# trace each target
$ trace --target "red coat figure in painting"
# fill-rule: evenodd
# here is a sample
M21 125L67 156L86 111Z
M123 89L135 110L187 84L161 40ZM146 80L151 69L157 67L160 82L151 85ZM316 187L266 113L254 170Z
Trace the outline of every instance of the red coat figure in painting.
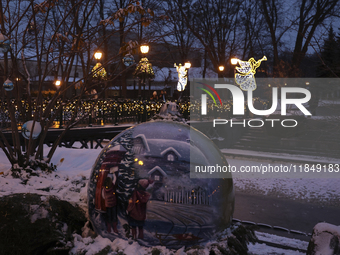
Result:
M115 194L116 192L116 187L111 178L109 177L107 177L104 182L104 185L102 191L102 197L104 198L105 202L105 207L113 207L117 205L117 199Z
M150 193L146 192L146 188L153 182L150 180L144 179L140 179L142 180L139 180L138 184L131 197L129 201L129 204L127 208L129 225L131 226L132 232L132 238L136 240L136 233L137 235L136 227L138 227L138 232L139 230L138 237L140 239L144 239L143 228L146 218L146 208L147 202L148 202L151 195Z
M107 229L108 233L111 233L111 226L112 226L114 233L118 233L117 224L118 224L117 211L117 207L116 186L116 173L114 173L114 182L110 177L106 177L102 191L102 197L105 201L106 213L106 221Z
M119 146L116 146L107 152L105 157L98 174L97 179L95 198L95 209L100 212L105 212L106 210L105 201L102 197L102 190L104 182L109 173L113 174L114 172L118 171L118 166L126 152L120 148L115 148Z
M101 166L97 179L96 191L95 196L95 209L101 212L106 212L105 201L106 200L102 199L102 188L104 184L104 180L106 179L108 174L110 170L111 164L104 164L104 162Z

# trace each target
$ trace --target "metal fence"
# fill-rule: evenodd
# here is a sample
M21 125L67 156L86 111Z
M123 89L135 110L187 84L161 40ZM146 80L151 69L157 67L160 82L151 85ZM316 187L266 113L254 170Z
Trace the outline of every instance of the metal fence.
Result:
M102 99L100 100L82 100L80 103L75 101L69 101L57 102L49 114L46 119L54 118L54 127L60 127L69 124L69 123L74 115L77 122L77 125L99 125L112 124L135 123L145 122L151 118L154 114L158 113L164 102L160 101L117 100ZM18 125L21 125L25 122L33 118L34 113L42 107L44 113L48 103L46 99L41 105L37 105L36 101L32 101L30 107L26 101L17 102L13 100L9 101L15 108L15 115ZM10 120L7 102L0 102L0 128L5 129L10 127ZM18 110L18 103L20 103L25 112L24 115ZM181 103L187 107L188 103ZM32 112L28 112L30 108Z
M68 124L74 115L78 125L87 125L89 126L96 125L135 123L145 122L157 113L159 113L160 109L164 103L163 101L145 101L128 99L124 100L106 99L85 99L80 101L58 101L51 110L48 116L43 117L47 120L54 117L54 127L58 128ZM232 102L229 100L220 105L216 105L211 102L208 103L207 111L207 115L201 116L201 103L198 101L193 102L185 101L178 102L180 112L186 120L209 120L219 118L227 119L233 117L232 112ZM45 99L38 105L36 100L32 100L30 105L24 100L17 102L13 99L9 101L15 108L15 114L16 120L19 126L29 120L33 119L33 115L41 110L41 108L44 113L49 101ZM0 128L5 129L10 128L10 120L7 102L0 100ZM250 116L246 106L245 117ZM21 108L24 109L24 115L18 110ZM39 119L44 116L38 116ZM20 108L18 106L20 103Z

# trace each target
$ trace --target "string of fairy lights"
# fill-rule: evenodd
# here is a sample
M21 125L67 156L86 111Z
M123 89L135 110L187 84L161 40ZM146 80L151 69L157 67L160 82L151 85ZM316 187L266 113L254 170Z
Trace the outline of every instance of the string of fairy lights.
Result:
M80 118L87 120L89 115L92 115L93 121L100 120L104 120L100 123L107 124L117 121L122 122L139 116L144 114L146 117L145 121L152 117L154 114L159 113L160 109L164 103L163 101L145 101L128 99L124 100L105 99L97 100L85 99L80 102L79 107L77 101L58 101L55 105L47 119L55 115L55 119L58 121L61 115L64 121L69 121L76 112L76 120ZM19 111L17 102L14 99L9 102L15 107L15 113L16 119L19 124L34 118L33 117L35 112L42 108L44 113L48 104L47 99L38 105L36 101L32 101L31 108L24 99L20 102L23 109L25 109L25 116L22 116ZM223 105L216 105L212 102L207 104L207 114L203 119L215 118L219 117L223 118L227 117L231 117L232 111L232 100L223 101ZM201 109L201 104L200 100L194 101L178 102L180 111L186 119L192 119L190 120L200 119ZM10 121L9 113L6 101L0 101L0 119L2 124L11 122ZM252 99L263 105L264 109L266 109L268 105L268 101L257 98ZM58 110L62 105L62 115L57 114ZM247 109L247 105L245 103L245 109ZM31 109L31 113L28 113L29 109Z

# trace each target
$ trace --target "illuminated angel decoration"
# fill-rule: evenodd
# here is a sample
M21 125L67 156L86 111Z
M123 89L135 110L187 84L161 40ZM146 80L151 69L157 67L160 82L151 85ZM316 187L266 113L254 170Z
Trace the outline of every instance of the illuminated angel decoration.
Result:
M239 85L242 90L246 91L250 89L254 91L257 87L256 83L255 78L256 69L260 66L262 61L266 61L267 59L265 55L263 58L257 61L256 62L254 58L250 58L248 61L244 61L238 60L238 65L239 63L240 67L236 67L237 72L239 73L235 73L235 82Z
M187 68L181 64L180 64L177 66L175 62L174 66L176 69L178 73L178 77L177 90L179 91L183 91L185 88L187 84L188 79L187 76Z

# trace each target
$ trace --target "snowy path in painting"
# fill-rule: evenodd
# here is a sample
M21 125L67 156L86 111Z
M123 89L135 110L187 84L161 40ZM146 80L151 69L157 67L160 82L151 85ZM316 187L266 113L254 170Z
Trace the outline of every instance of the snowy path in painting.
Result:
M86 209L87 191L87 183L92 167L101 149L74 149L58 148L51 162L58 165L57 171L50 174L43 174L38 177L32 177L27 183L27 185L23 185L20 180L12 178L8 173L10 165L2 150L0 150L0 196L3 196L16 193L37 193L46 196L53 195L68 201L79 204L82 208ZM259 194L281 197L285 196L294 199L321 201L332 201L340 198L340 187L338 179L323 179L319 180L305 179L261 179L251 180L234 178L236 190L252 192ZM94 239L90 238L85 238L75 235L74 247L73 251L87 251L87 254L94 254L108 245L114 247L118 247L127 254L146 254L151 252L152 248L141 247L138 243L134 242L130 244L125 240L118 239L112 242L105 238L99 237ZM267 246L263 244L257 244L253 245L249 245L250 252L254 254L267 254L274 251L278 254L304 254L299 252L290 252L280 249ZM274 242L278 241L290 244L299 243L299 248L306 250L308 243L274 236L269 234L265 237ZM252 165L262 163L256 161L234 160L228 159L230 164L239 166L247 164ZM175 253L163 247L157 247L164 254L184 254L181 249ZM63 162L60 161L64 158Z
M202 236L202 233L208 236L208 232L213 232L213 224L211 224L211 216L213 213L211 207L202 205L193 205L170 203L162 201L157 201L153 200L148 203L147 212L147 221L144 229L148 232L152 232L157 233L157 243L161 243L164 245L169 245L174 241L182 245L186 245L187 242L193 242L193 240L199 241L198 236ZM160 224L157 222L162 222L162 227L159 228ZM177 234L170 234L171 232Z

